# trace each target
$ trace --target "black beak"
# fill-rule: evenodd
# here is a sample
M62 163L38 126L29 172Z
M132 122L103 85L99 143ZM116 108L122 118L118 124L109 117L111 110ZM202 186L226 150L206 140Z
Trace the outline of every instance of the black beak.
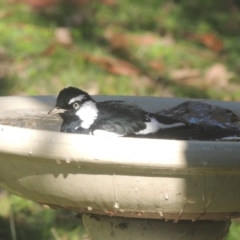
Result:
M56 107L54 108L47 113L50 114L56 114L63 113L67 111L66 109L63 109Z

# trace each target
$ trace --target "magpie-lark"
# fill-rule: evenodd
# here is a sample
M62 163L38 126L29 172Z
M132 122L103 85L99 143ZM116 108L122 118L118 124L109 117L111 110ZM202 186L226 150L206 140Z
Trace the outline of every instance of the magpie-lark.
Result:
M161 130L173 129L186 126L186 124L172 118L144 111L138 106L129 104L123 101L109 101L97 102L91 98L91 96L86 92L74 87L68 87L61 90L58 96L55 108L50 111L49 114L59 114L63 120L60 131L63 132L88 134L102 136L116 136L120 137L125 136L154 137L154 134Z
M103 136L116 136L121 137L125 136L151 138L173 139L184 140L221 140L219 139L233 140L240 139L240 119L235 113L228 109L197 101L187 101L172 108L163 110L156 113L147 112L135 105L129 104L123 101L109 101L97 102L86 92L74 87L69 87L61 90L58 96L55 108L50 111L49 114L59 114L63 120L61 127L61 132L76 133Z

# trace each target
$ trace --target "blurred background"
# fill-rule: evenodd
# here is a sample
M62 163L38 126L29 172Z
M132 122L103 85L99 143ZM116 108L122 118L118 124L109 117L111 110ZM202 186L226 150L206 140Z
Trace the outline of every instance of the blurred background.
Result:
M57 95L62 88L71 85L79 87L91 94L124 95L145 95L163 97L175 97L208 98L229 101L240 101L240 2L232 0L219 1L215 0L151 0L147 1L113 0L0 0L0 95ZM23 240L27 239L36 240L87 240L88 238L81 221L81 217L72 212L60 209L56 210L19 198L0 189L0 240ZM240 223L236 218L232 225L227 240L240 240Z

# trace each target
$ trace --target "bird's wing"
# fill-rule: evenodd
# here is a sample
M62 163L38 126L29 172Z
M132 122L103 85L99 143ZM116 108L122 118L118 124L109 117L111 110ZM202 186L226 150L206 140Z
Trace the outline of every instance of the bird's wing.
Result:
M160 111L155 114L162 117L167 117L187 124L183 127L172 129L167 129L159 132L153 137L162 138L170 138L187 140L190 139L204 140L208 140L223 139L221 138L240 136L240 124L239 117L235 113L228 109L222 107L216 106L201 102L197 101L187 101L172 108Z
M239 125L239 117L235 113L228 109L223 107L217 106L212 105L198 101L187 101L174 107L169 109L166 109L156 113L158 115L167 117L183 122L187 124L192 124L196 126L213 127L225 128L234 127Z
M123 101L105 101L97 104L97 106L100 113L91 128L92 133L96 132L96 130L100 130L114 133L120 136L123 136L134 133L146 128L146 122L150 121L149 116L148 118L147 113L137 106L129 104Z
M102 135L104 130L107 133L114 133L120 136L133 135L135 134L140 135L144 135L157 130L157 128L171 128L171 125L176 128L176 123L183 123L178 120L165 116L161 115L156 115L152 113L147 112L143 110L139 107L135 105L127 103L123 101L105 101L97 104L100 113L98 117L94 123L91 127L92 134L101 133Z
M109 120L98 121L92 125L90 130L92 134L92 135L111 136L125 136L130 134L134 134L134 133L139 131L139 129L141 129L145 128L145 124L141 121L135 121L129 122L124 120L114 119L107 119Z

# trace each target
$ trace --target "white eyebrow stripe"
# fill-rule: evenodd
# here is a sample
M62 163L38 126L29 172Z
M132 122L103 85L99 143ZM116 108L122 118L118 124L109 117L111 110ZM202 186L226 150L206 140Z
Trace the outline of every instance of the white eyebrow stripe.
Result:
M76 101L80 101L86 96L82 95L80 95L76 97L69 100L68 104L71 104Z

